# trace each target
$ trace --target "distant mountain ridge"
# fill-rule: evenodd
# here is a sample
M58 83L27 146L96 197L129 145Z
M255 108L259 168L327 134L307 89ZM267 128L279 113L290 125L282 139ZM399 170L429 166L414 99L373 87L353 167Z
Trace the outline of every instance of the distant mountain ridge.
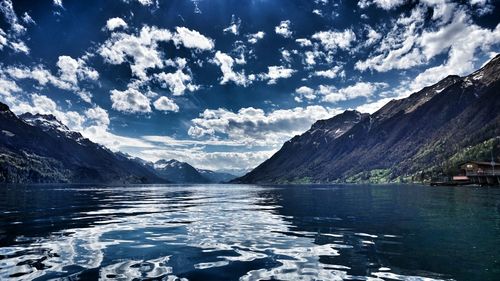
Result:
M119 154L114 153L106 148L83 137L80 133L71 131L53 116L27 113L17 116L11 111L7 105L0 103L0 182L9 183L51 183L55 182L64 183L161 183L168 182L137 163Z
M71 130L52 115L26 113L16 116L7 105L0 103L0 183L217 183L226 182L237 177L230 174L197 169L187 163L174 160L160 160L154 163L119 152L115 153L106 148L87 139L77 132Z
M150 166L156 171L157 175L175 183L220 183L227 182L237 177L227 173L221 173L209 170L198 169L185 162L181 162L175 159L167 160L162 159L157 161L158 162L147 164Z
M449 174L455 172L458 162L478 158L488 159L492 149L498 157L500 150L500 56L497 56L479 70L465 77L450 76L403 99L391 101L372 115L364 115L349 110L330 119L316 122L308 131L287 141L279 151L248 174L233 181L240 183L317 183L340 182L391 182L420 181L428 179L437 174ZM345 119L347 123L338 122Z

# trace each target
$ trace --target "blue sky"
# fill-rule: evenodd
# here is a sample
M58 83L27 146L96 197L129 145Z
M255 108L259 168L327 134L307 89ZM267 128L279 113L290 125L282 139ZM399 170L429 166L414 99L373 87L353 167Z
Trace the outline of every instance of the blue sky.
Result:
M250 169L266 159L288 139L307 130L314 121L331 117L347 109L373 112L391 99L404 97L451 74L465 75L480 67L500 50L499 8L495 1L483 0L456 1L442 0L411 1L407 0L366 0L354 1L314 0L250 0L246 1L198 0L156 1L152 0L80 1L60 0L48 1L22 1L0 0L0 100L8 104L17 113L27 112L53 114L69 127L108 147L150 160L177 158L202 168L219 169Z

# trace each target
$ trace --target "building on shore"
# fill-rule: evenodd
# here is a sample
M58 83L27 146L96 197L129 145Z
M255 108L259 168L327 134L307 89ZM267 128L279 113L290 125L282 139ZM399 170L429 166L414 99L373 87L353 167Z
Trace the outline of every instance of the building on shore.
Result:
M470 161L462 164L460 166L462 173L461 177L466 176L470 183L484 185L500 185L500 163L495 163L494 161L488 162L474 161Z

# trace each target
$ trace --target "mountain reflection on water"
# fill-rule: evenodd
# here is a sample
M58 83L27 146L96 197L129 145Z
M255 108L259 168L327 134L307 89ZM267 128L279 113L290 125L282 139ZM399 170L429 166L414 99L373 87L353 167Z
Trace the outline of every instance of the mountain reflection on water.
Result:
M201 185L131 186L123 187L46 185L42 186L0 186L0 279L22 280L64 278L85 280L108 279L128 280L137 279L192 280L495 280L500 273L500 190L469 188L435 188L416 186L291 186L267 187L244 185Z

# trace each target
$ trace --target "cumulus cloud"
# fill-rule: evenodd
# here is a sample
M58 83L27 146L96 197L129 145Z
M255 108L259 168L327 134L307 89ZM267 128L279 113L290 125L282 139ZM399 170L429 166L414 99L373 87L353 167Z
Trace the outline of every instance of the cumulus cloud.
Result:
M21 24L21 22L15 12L12 0L4 0L0 2L0 14L3 14L6 24L7 22L6 28L11 27L5 31L2 29L0 29L0 49L1 51L5 45L15 52L20 53L29 54L29 49L25 42L21 38L27 32L27 28ZM33 24L35 23L26 11L21 20L26 24Z
M285 38L291 38L293 33L290 29L291 22L289 21L291 20L284 20L286 21L281 21L279 25L275 27L275 33L284 37Z
M109 115L108 115L107 111L102 108L98 106L95 106L97 107L87 109L85 112L85 116L90 120L95 122L98 125L107 127L110 123Z
M409 82L405 81L399 89L405 92L404 96L434 83L451 74L464 75L474 71L477 54L488 52L500 41L500 24L493 29L483 28L473 23L471 17L466 9L456 4L443 1L427 1L423 2L434 10L433 17L435 21L434 27L425 29L423 27L425 16L425 10L421 7L416 7L408 17L403 16L398 19L389 33L383 38L375 55L363 61L358 61L355 66L360 71L371 69L384 72L394 69L407 69L428 63L439 55L447 55L447 59L442 63L425 70ZM399 28L403 27L407 28L404 32Z
M83 59L74 59L69 56L59 56L57 66L59 69L60 79L69 83L75 86L77 85L79 81L86 80L91 80L96 81L99 77L99 73L95 69L88 67Z
M235 61L232 57L225 53L217 51L215 55L214 60L215 64L219 66L221 71L223 75L220 84L225 84L231 81L238 85L246 86L252 83L255 78L253 75L246 76L244 71L240 72L234 72L233 68Z
M135 89L128 89L124 91L112 90L111 93L112 108L119 111L127 113L146 113L151 112L150 102L149 98L137 90Z
M198 90L199 86L192 84L192 77L190 72L185 72L187 61L182 58L177 58L175 62L171 62L172 66L176 66L178 68L176 72L170 73L161 72L154 75L155 79L160 82L162 87L169 89L172 94L177 96L182 95L187 91L191 91L192 92Z
M239 30L241 23L241 19L238 18L233 15L232 16L231 23L228 27L223 29L223 32L226 33L230 33L234 35L239 35Z
M268 84L274 84L276 83L278 79L283 79L291 77L295 71L295 70L281 66L269 66L268 68L268 72L260 75L262 80L268 80Z
M25 32L27 30L26 29L23 25L19 23L19 20L15 12L13 5L12 0L4 0L0 2L0 12L4 15L5 19L10 26L13 31L17 34L21 34Z
M220 108L215 110L207 109L197 118L192 120L193 125L190 128L188 132L192 137L202 137L206 136L232 140L249 144L257 144L269 146L278 146L293 136L301 133L308 129L316 120L329 118L341 112L341 110L336 108L331 108L315 105L317 106L299 107L288 109L282 109L266 112L262 109L250 107L241 109L235 112Z
M304 38L300 38L295 40L301 47L305 47L312 46L312 41L311 41L308 39Z
M177 46L182 44L185 48L191 48L201 50L212 50L214 47L214 41L195 30L191 30L185 27L176 27L176 33L173 38L174 42Z
M297 95L294 99L298 102L302 102L304 99L309 100L313 100L317 97L316 96L314 89L311 88L306 86L301 86L295 90L295 92Z
M15 82L11 80L6 78L4 75L0 75L0 95L4 97L3 98L4 100L12 98L13 94L21 91L21 88Z
M323 31L313 34L312 39L319 40L323 47L327 50L334 50L338 48L345 50L349 48L352 42L356 41L356 36L351 29L347 29L341 32L329 30L330 31Z
M356 84L345 87L340 89L334 86L328 85L319 85L317 89L314 90L308 87L301 87L295 90L296 95L295 100L298 102L309 101L317 99L317 98L324 102L335 103L342 101L352 100L361 97L370 98L378 91L389 86L387 83L356 82Z
M254 44L255 44L260 40L264 38L265 34L266 33L262 31L258 31L257 33L247 35L247 39L249 43Z
M376 5L376 6L385 10L390 10L399 6L400 6L406 2L408 0L361 0L358 2L358 6L363 9L368 7L371 5Z
M53 0L53 4L56 6L63 8L63 5L62 0Z
M107 20L106 24L106 28L110 31L112 31L119 28L127 28L128 26L126 22L121 18L117 17L113 18L111 18Z
M327 86L319 85L318 93L322 95L322 100L326 102L335 103L341 101L351 100L359 97L363 97L367 98L372 96L375 92L381 88L389 87L387 83L377 83L359 82L355 84L341 89L337 89L331 86Z
M110 39L107 40L98 50L99 54L104 58L105 62L112 64L121 64L125 62L129 62L133 74L138 77L144 79L147 77L146 70L150 68L163 67L163 55L157 50L159 42L169 42L172 38L172 33L165 29L159 29L155 27L144 26L141 29L139 34L137 35L122 33L113 33Z
M338 73L343 68L339 66L335 66L331 68L326 70L319 70L314 72L314 75L317 76L333 79L333 78L337 77Z
M179 110L179 106L172 100L167 97L163 96L159 98L153 103L155 109L162 111L169 111L178 112Z
M42 65L37 65L30 68L25 66L9 66L3 70L4 73L12 78L17 80L24 79L31 79L36 81L41 86L45 86L49 84L61 89L74 92L82 98L86 102L91 103L91 94L83 89L80 84L83 81L96 81L99 77L99 73L94 69L86 65L86 63L82 58L75 59L69 56L60 56L57 63L58 71L58 75L53 74Z
M376 51L377 54L363 61L356 61L355 68L362 71L369 69L373 69L382 72L388 71L392 69L407 69L414 66L422 64L422 58L418 49L413 49L417 41L419 32L422 28L425 21L425 10L421 7L416 7L409 16L402 16L398 18L393 27L381 41Z
M162 68L165 64L164 54L158 48L159 43L173 41L176 46L183 46L187 48L199 50L211 50L214 46L214 42L197 31L182 27L176 27L176 33L172 34L169 30L155 27L143 26L138 35L119 32L113 33L109 39L99 48L98 53L104 58L105 62L112 64L121 64L125 62L129 63L133 74L140 79L147 79L147 69Z

